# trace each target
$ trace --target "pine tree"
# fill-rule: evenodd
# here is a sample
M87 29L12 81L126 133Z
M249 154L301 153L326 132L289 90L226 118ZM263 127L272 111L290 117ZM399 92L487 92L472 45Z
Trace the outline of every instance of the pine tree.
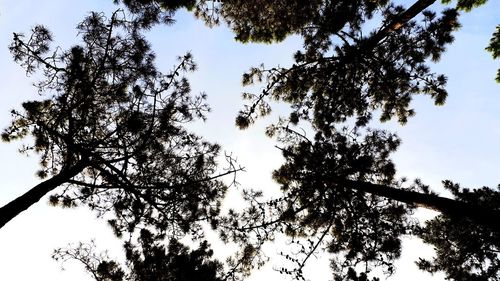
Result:
M212 221L217 215L227 187L219 179L223 174L217 174L218 168L216 161L220 147L186 130L183 124L204 118L208 109L204 94L192 95L184 73L195 70L196 66L190 53L180 57L178 62L168 74L162 74L154 64L154 53L142 34L143 29L137 21L126 18L124 11L118 10L109 18L99 13L92 13L77 26L82 42L66 51L49 48L53 36L44 26L36 26L30 35L16 34L10 49L16 62L25 68L27 74L40 73L44 78L36 84L41 99L24 102L21 109L12 111L13 121L1 136L5 142L20 139L33 140L33 144L23 146L23 151L39 155L41 169L37 173L43 181L19 197L0 208L0 227L41 199L44 195L58 189L57 193L50 195L50 203L67 207L86 205L100 216L110 212L115 215L109 221L118 236L127 231L132 233L139 228L154 228L160 236L168 232L174 236L200 232L200 221ZM234 167L225 174L234 173L238 168Z
M296 242L302 254L295 257L284 254L297 267L281 271L303 280L302 269L309 257L323 244L333 254L332 267L335 280L366 280L373 267L381 267L388 273L394 272L393 261L400 256L402 235L417 235L437 249L437 255L433 261L421 260L418 265L429 272L444 271L452 280L499 280L500 223L499 189L483 188L470 191L448 181L443 182L444 187L452 192L453 199L440 197L419 181L410 184L394 178L395 168L388 155L397 149L400 140L393 134L368 127L375 115L383 122L395 118L404 125L414 113L410 106L413 95L422 94L430 96L438 106L444 104L447 94L445 76L430 72L429 61L437 62L453 39L453 32L459 28L460 11L469 11L487 1L457 1L455 7L445 8L439 12L427 10L436 0L418 0L406 8L387 1L310 1L305 5L299 1L221 1L217 8L217 20L226 21L235 33L235 38L243 42L275 42L295 33L303 38L304 48L294 54L295 63L290 67L255 67L243 76L243 85L260 84L264 90L259 94L243 94L251 102L239 114L235 123L241 128L247 128L257 118L271 113L267 100L283 101L291 105L292 113L265 131L270 136L276 136L281 143L285 164L273 174L284 195L271 201L259 201L259 193L246 195L252 206L242 213L231 213L226 222L234 232L223 231L222 237L260 248L266 239L272 240L277 233L285 233L294 239L307 238L307 243ZM441 214L421 228L410 216L416 206L436 210ZM296 124L309 127L317 133L310 140L296 128ZM371 31L365 26L376 17L380 18L380 26ZM488 49L496 57L496 32Z
M201 1L195 5L195 13L210 25L225 22L234 31L237 41L274 43L294 34L303 37L305 47L294 54L295 63L290 67L255 67L243 76L243 85L262 84L264 89L260 94L243 94L251 102L237 115L236 124L245 129L257 118L272 112L267 100L283 101L290 104L292 113L267 129L268 135L277 137L283 144L284 165L274 173L274 178L282 186L283 196L277 199L259 203L259 193L247 192L246 198L252 207L241 213L231 212L221 225L228 227L221 232L222 238L242 242L242 249L252 248L256 255L266 239L272 240L275 233L285 233L293 237L306 237L310 241L300 247L303 258L287 256L297 267L293 270L283 269L282 272L302 278L302 268L307 260L322 243L326 242L328 250L339 257L340 262L332 262L336 279L366 280L371 266L382 266L389 273L393 271L393 260L399 256L401 234L416 234L437 248L437 257L432 261L420 260L419 267L432 272L443 270L452 280L498 280L498 266L500 211L498 204L499 189L483 188L470 191L448 181L443 182L445 188L453 192L453 199L439 197L420 181L410 184L394 178L395 167L388 157L399 145L399 139L393 134L367 127L376 114L382 122L394 118L404 125L415 112L410 106L413 95L429 95L438 106L444 104L447 94L445 76L431 72L428 61L438 61L448 45L453 41L452 32L459 28L459 13L484 4L485 0L440 1L449 7L438 12L427 10L437 0L417 0L406 8L387 0L371 1L299 1L241 0ZM442 213L423 227L416 225L409 217L416 206L437 210ZM293 127L299 124L311 127L316 133L313 139L308 139ZM497 31L487 49L497 58ZM378 18L380 25L372 31L366 27ZM153 0L135 3L160 3ZM357 271L362 263L365 270Z
M222 276L222 264L218 261L212 258L213 252L206 241L202 241L196 249L192 250L185 246L175 239L170 240L168 247L164 247L161 243L157 241L152 233L146 230L141 230L137 245L127 242L124 247L126 254L126 266L121 265L116 261L109 258L105 253L97 254L94 243L80 243L75 247L55 249L53 257L56 260L65 263L72 260L78 262L83 265L86 271L97 281L141 281L146 280L169 281L220 281L224 280Z

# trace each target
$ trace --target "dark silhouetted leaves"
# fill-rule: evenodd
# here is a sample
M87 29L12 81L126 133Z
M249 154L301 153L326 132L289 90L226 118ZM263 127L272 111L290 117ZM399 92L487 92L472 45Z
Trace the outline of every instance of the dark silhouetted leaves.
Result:
M493 58L496 59L500 57L500 25L497 25L495 33L494 33L492 38L491 38L489 46L485 49L492 53ZM496 80L499 84L500 82L500 68L497 73Z
M52 258L66 263L69 260L75 260L80 262L88 273L91 274L96 281L223 281L221 276L222 264L218 261L212 258L213 254L208 243L204 240L195 250L190 250L185 246L176 240L170 240L167 249L156 241L148 231L143 230L140 235L139 242L136 246L130 243L125 243L126 261L126 266L121 265L104 254L97 254L93 243L87 244L81 243L75 247L71 247L64 249L57 249Z
M26 147L26 151L35 151L40 157L41 170L37 174L42 178L57 176L65 171L81 166L78 174L64 179L64 189L58 194L50 196L50 204L68 207L86 204L100 216L110 212L115 213L109 222L118 235L133 232L139 228L152 227L160 233L200 234L200 222L216 219L226 188L215 173L217 168L215 160L220 150L219 145L206 142L200 137L185 130L184 124L203 118L208 109L204 94L192 95L184 73L195 70L196 66L190 53L178 58L178 62L168 74L164 75L154 65L155 56L135 19L125 19L125 12L118 10L108 19L104 14L92 13L77 26L82 42L65 51L49 49L52 36L43 26L36 26L29 37L17 33L10 48L15 60L25 68L29 75L38 69L45 78L36 84L42 99L23 103L23 109L13 111L14 122L2 133L3 140L9 141L33 135L34 145ZM189 3L170 3L173 9Z

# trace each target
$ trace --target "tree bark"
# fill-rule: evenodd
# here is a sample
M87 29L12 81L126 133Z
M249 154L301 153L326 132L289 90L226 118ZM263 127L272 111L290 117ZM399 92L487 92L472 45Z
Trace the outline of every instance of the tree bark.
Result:
M481 225L487 226L496 231L500 232L500 212L478 206L473 206L469 204L451 199L429 194L397 189L392 187L365 182L344 180L340 183L353 189L409 204L417 205L425 208L434 210L451 217L458 218L466 217ZM361 47L367 50L371 50L377 46L382 40L405 25L409 21L431 5L437 0L419 0L399 15L391 22L374 34L366 39L362 44Z
M0 208L0 229L7 223L22 212L29 208L32 205L39 201L42 197L62 184L66 182L81 172L88 165L82 161L76 164L72 167L62 171L58 174L49 179L38 184L22 195Z
M397 189L389 186L360 181L343 180L337 183L339 183L351 189L360 191L383 197L404 203L418 206L437 211L452 218L468 218L480 225L486 226L497 232L500 232L500 212L498 211L467 203L431 194L421 193L413 191Z
M435 0L418 0L410 7L402 13L394 20L387 25L376 33L370 37L364 42L363 47L367 49L372 49L386 37L391 33L396 31L406 24L409 21L431 5L437 1Z

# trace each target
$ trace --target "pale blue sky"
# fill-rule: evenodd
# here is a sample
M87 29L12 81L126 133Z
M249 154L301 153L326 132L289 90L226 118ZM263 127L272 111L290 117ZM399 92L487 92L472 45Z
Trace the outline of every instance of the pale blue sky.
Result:
M433 69L449 76L447 104L436 108L428 97L417 97L412 104L418 113L403 128L391 121L381 126L397 131L404 143L394 157L400 175L412 178L418 177L440 191L440 180L450 179L471 187L500 184L500 148L498 144L500 137L500 85L493 82L498 65L484 49L496 25L500 23L500 1L489 1L488 5L475 10L462 18L463 28L456 36L456 41ZM238 179L243 186L271 189L276 188L270 180L271 170L279 166L280 157L272 141L264 136L263 129L274 117L263 119L246 131L240 131L234 127L234 118L243 103L239 95L244 89L240 86L241 74L251 66L264 62L268 65L289 65L292 53L300 46L299 38L291 38L280 45L243 45L234 41L231 32L224 28L209 29L187 13L179 13L176 26L154 28L149 37L158 56L157 64L164 73L174 64L176 56L191 50L200 69L190 77L194 92L206 91L213 110L206 124L195 124L193 128L211 140L221 143L225 150L233 152L248 171ZM120 244L114 237L104 221L96 221L93 214L84 209L66 210L50 207L43 200L0 229L0 279L9 281L40 280L90 280L79 267L68 266L67 271L60 271L59 265L50 259L52 250L68 243L94 238L101 249L109 248L112 255L121 253ZM37 92L31 85L35 78L25 76L24 71L13 62L7 48L13 32L28 32L33 25L42 23L54 32L56 45L71 46L77 39L74 27L90 11L111 11L115 8L109 0L68 1L58 0L37 1L21 0L0 0L0 72L3 78L0 84L0 128L4 128L10 120L9 111L26 100L36 98ZM27 158L17 153L18 144L0 143L0 176L2 180L0 187L0 206L26 191L38 181L34 176L37 156ZM405 264L391 280L443 280L442 275L431 279L426 275L417 271L411 262L419 255L430 251L413 240L406 244L405 258L400 263ZM281 261L275 260L264 271L257 273L252 280L286 278L271 270L272 266L279 266ZM310 268L309 278L314 281L327 279L325 266Z

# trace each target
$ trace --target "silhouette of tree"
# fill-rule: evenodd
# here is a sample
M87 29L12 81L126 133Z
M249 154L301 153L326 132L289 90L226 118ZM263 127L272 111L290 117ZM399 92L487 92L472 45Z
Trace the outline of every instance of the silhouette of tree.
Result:
M436 12L425 10L437 0L417 0L407 8L387 0L321 1L211 1L122 1L139 20L130 22L114 15L107 26L102 16L94 14L81 25L86 45L50 55L48 45L50 34L42 27L37 27L26 43L21 35L16 35L11 51L30 73L41 67L47 79L39 84L40 89L54 92L54 99L24 103L24 112L14 111L15 120L3 135L6 141L32 134L36 144L31 149L41 153L41 176L53 175L28 195L0 209L0 214L13 212L13 216L59 185L65 184L67 189L50 200L69 206L81 201L101 213L113 209L117 218L109 221L118 234L148 225L182 234L199 231L198 219L208 220L225 241L236 241L242 246L239 256L229 262L234 271L245 274L262 263L262 246L281 232L291 237L291 249L299 249L295 254L281 254L296 267L279 270L301 280L305 264L320 247L333 254L331 265L335 280L378 280L370 274L375 266L390 274L394 271L394 260L400 256L402 235L417 235L437 249L437 255L432 261L421 259L417 265L430 272L443 271L453 280L499 280L499 246L500 192L486 187L471 192L445 180L444 187L452 191L453 199L440 197L419 181L411 184L395 178L395 168L389 157L400 143L396 135L367 127L376 114L382 122L396 117L403 124L415 113L409 104L415 94L429 95L438 106L446 100L446 77L431 72L428 62L439 60L447 45L453 41L452 32L457 29L460 10L469 11L486 0L458 0L455 7ZM206 108L201 98L189 98L187 81L177 77L182 69L191 70L194 66L188 54L169 76L161 76L152 64L153 57L139 31L160 22L171 23L173 12L182 7L192 9L211 26L225 20L239 41L276 42L296 33L304 39L304 47L295 53L292 67L255 67L243 76L243 84L263 83L265 89L259 94L245 93L244 97L251 102L237 115L236 124L245 129L257 118L270 113L269 100L284 101L291 105L292 112L265 132L281 141L285 162L272 176L281 186L283 196L269 201L262 200L259 191L246 191L244 195L250 207L241 212L231 210L228 216L218 218L219 204L225 189L214 174L218 146L207 143L182 129L179 124L202 116ZM130 244L125 247L135 275L148 280L147 272L165 267L164 275L169 278L185 263L162 262L170 255L185 257L194 254L173 241L167 251L154 241L163 237L161 233L139 247L150 249L147 253ZM122 280L126 275L116 262L106 261L86 268L101 280ZM421 227L410 216L416 206L438 210L441 214ZM293 126L308 125L316 133L311 140ZM498 58L498 31L487 48ZM202 245L195 267L212 254ZM114 37L114 25L128 33L129 37ZM216 261L208 270L217 276ZM371 31L369 26L377 23L378 27Z
M138 1L134 0L113 0L114 4L123 3L135 16L135 23L144 28L148 28L157 23L170 24L174 22L173 17L175 11L181 8L186 8L190 10L195 6L197 0L142 0Z
M201 242L198 248L194 250L190 250L175 239L171 240L167 249L159 243L156 240L152 234L146 230L142 230L140 234L139 245L125 244L126 258L126 270L117 262L108 258L105 254L95 254L95 245L80 243L76 248L58 249L54 252L53 258L60 261L65 262L69 260L74 260L78 261L84 265L86 271L91 274L96 281L142 281L146 280L169 281L222 281L222 264L218 261L212 258L213 252L209 248L209 244L205 241Z
M223 219L221 232L222 238L246 244L255 244L255 248L260 248L264 240L273 240L276 233L284 233L292 238L292 248L298 250L291 253L284 252L283 256L295 265L294 269L281 268L281 272L289 274L298 279L304 279L302 270L311 256L321 247L338 256L341 262L337 263L332 262L336 280L342 280L353 273L353 269L363 264L367 271L374 266L384 266L388 273L394 271L392 261L400 256L401 248L400 235L409 234L408 228L413 224L407 215L411 211L409 207L396 201L360 192L339 183L333 184L326 183L324 179L334 174L339 178L358 180L377 179L381 182L391 182L394 174L394 166L387 158L387 154L396 148L399 141L392 135L377 131L366 136L363 143L356 143L350 138L338 133L332 134L331 138L319 139L315 143L304 141L282 150L287 163L274 173L274 178L281 186L283 195L276 199L260 202L258 193L249 193L246 199L252 204L242 213L230 212L229 216ZM301 243L301 238L307 239L305 243Z
M431 272L444 271L450 280L479 280L483 281L494 280L500 280L500 231L489 228L465 216L461 217L452 217L441 214L430 221L423 227L415 232L422 238L424 242L433 245L436 251L436 256L431 260L420 259L417 263L421 269ZM495 190L485 187L472 190L465 189L449 181L444 181L445 187L451 191L456 200L467 204L476 205L493 210L499 210L500 194L500 187ZM498 225L499 220L495 217L485 218Z
M305 237L309 239L305 244L292 240L303 256L284 256L297 266L292 271L283 267L282 272L301 279L304 263L326 241L326 248L340 259L331 263L336 279L366 280L372 266L381 266L390 274L393 270L393 260L400 255L400 235L415 234L436 247L438 256L432 261L420 260L420 268L433 272L443 269L449 278L456 280L498 280L498 243L500 212L497 202L499 191L484 188L469 192L444 180L444 187L452 191L454 199L439 197L420 181L410 184L394 179L395 168L388 156L397 148L399 141L396 136L380 130L370 130L365 128L376 114L382 122L396 117L403 124L415 113L409 106L414 94L428 94L438 106L446 100L446 77L431 72L428 62L439 60L447 45L453 41L452 32L458 28L459 10L468 11L487 2L483 0L454 0L455 8L445 8L439 13L427 10L437 0L417 0L407 8L387 0L373 1L274 1L268 0L246 1L237 0L197 2L195 13L210 25L225 21L234 32L236 39L243 42L278 42L295 33L304 39L304 48L296 52L292 67L255 67L243 76L243 85L262 83L265 89L259 94L245 93L243 97L251 101L238 115L235 123L241 128L246 128L258 117L272 112L267 100L285 101L291 105L292 113L269 128L266 133L281 140L285 164L273 174L282 188L283 196L275 200L260 202L260 192L248 192L244 195L251 206L243 212L232 211L228 217L221 219L221 235L224 240L234 240L242 243L242 254L250 252L257 256L264 240L273 240L275 233L285 233L294 238ZM408 217L416 205L436 210L442 213L422 228ZM312 141L292 126L299 124L309 124L316 133ZM496 59L498 51L496 31L488 49ZM368 27L378 22L379 26L370 32ZM451 0L442 0L442 4L452 4ZM350 123L351 131L342 127Z
M374 268L381 268L389 275L395 270L393 263L401 254L401 237L407 235L416 235L435 247L438 255L431 261L421 260L418 264L423 269L433 272L443 270L451 280L498 280L500 267L499 224L499 210L500 189L495 190L485 187L471 191L445 181L443 185L453 193L454 199L443 198L429 191L429 187L418 181L412 184L394 178L395 168L388 155L397 148L399 141L394 134L375 130L362 134L346 130L332 134L328 139L319 133L314 140L305 139L303 135L296 135L296 140L288 140L288 146L281 148L286 162L273 175L275 180L280 184L283 195L272 200L265 200L259 197L260 193L248 194L246 199L251 205L242 212L233 211L223 220L221 234L223 238L241 243L242 247L251 244L260 249L265 241L272 241L279 232L291 237L291 249L281 254L293 265L293 269L285 268L280 270L298 279L304 279L302 270L310 258L321 248L334 255L331 264L335 280L365 280ZM439 216L421 226L411 216L414 207L423 207L440 211Z
M437 257L432 261L420 260L419 267L432 272L443 270L453 280L498 280L500 217L498 202L499 190L484 188L470 192L444 181L444 187L453 191L454 199L440 197L419 181L409 184L394 178L395 168L388 155L397 149L399 141L395 135L379 130L367 129L369 122L377 115L382 122L396 117L403 124L415 113L410 107L412 96L418 94L429 95L438 106L446 100L446 77L431 72L427 62L439 60L447 45L453 41L452 32L458 28L459 9L468 11L486 1L458 1L455 8L442 9L441 15L425 9L436 1L418 0L407 8L384 1L310 1L307 6L293 1L222 1L219 7L221 16L235 32L237 40L268 42L279 41L291 34L300 34L304 40L304 49L296 52L292 67L255 67L243 76L243 85L264 84L260 94L245 93L243 97L251 101L237 117L236 124L245 129L258 117L271 113L267 100L284 101L291 105L292 113L267 129L266 133L282 142L285 162L273 175L284 195L271 201L262 201L258 192L245 195L251 206L241 213L233 211L224 220L222 238L241 242L243 248L252 245L259 250L265 240L273 240L276 233L284 233L291 237L292 248L297 247L299 255L283 254L296 267L292 269L282 268L282 272L304 280L302 270L307 260L322 246L335 255L331 265L335 280L367 280L373 267L380 267L390 274L394 271L393 261L400 256L402 235L418 235L437 249ZM410 216L416 206L438 211L442 214L421 228ZM294 126L302 124L317 132L310 140ZM374 16L381 17L380 26L371 32L367 32L367 24L373 25ZM495 56L496 33L488 49Z
M3 141L11 141L31 136L35 143L23 147L23 152L33 152L39 154L41 168L37 173L43 181L18 198L0 208L0 227L39 200L46 194L61 186L60 191L50 197L50 203L70 207L80 204L86 205L100 216L112 212L115 216L109 222L117 235L152 226L160 237L168 231L174 237L188 233L199 234L201 221L211 221L217 216L226 187L218 178L239 170L228 156L230 168L217 174L216 158L219 154L220 146L208 142L183 128L186 123L205 118L204 114L209 110L204 101L205 95L191 95L189 84L183 73L195 70L196 66L189 53L181 57L172 71L164 76L154 65L155 56L136 22L125 18L124 13L118 10L109 19L98 13L92 13L77 26L83 42L65 51L49 49L53 36L44 26L36 26L31 35L14 34L14 40L10 48L15 60L23 66L29 75L37 71L45 78L36 84L41 98L23 103L23 110L12 110L13 122L2 134Z
M383 5L362 4L363 1L347 1L342 9L329 2L332 6L317 10L318 21L333 18L341 20L336 24L325 22L312 23L300 31L304 41L304 50L300 50L294 55L295 61L292 67L253 68L242 78L245 85L265 80L268 86L259 94L245 94L245 98L251 100L251 104L241 111L236 122L239 127L244 128L253 122L256 117L268 114L271 110L265 102L267 98L289 102L293 109L288 120L294 124L302 120L311 121L316 129L326 134L335 129L335 124L343 122L354 116L357 126L364 126L371 120L374 110L381 110L380 120L385 121L395 117L403 124L414 114L413 109L409 108L412 96L416 94L430 95L436 104L443 104L447 95L445 88L446 80L445 76L431 73L426 61L430 60L437 61L445 49L445 45L453 41L452 31L459 27L457 10L451 9L443 10L440 17L434 12L423 10L435 1L418 1L407 9L387 3L383 0ZM366 31L365 22L374 16L376 10L383 10L380 14L384 19L379 29L370 33ZM419 21L411 20L420 13L424 17ZM334 13L345 15L339 19Z
M54 250L52 257L55 260L61 262L62 265L69 261L77 261L83 265L86 272L90 273L95 280L100 281L122 281L126 276L124 271L119 263L110 259L106 252L98 254L96 252L94 241L89 242L91 243L85 243L81 242L76 246L69 245L68 248L61 248Z
M494 33L489 45L486 49L490 52L491 52L494 59L496 59L500 57L500 25L497 25L496 30ZM500 68L497 72L496 80L499 84L500 82Z
M139 15L147 15L150 24L162 22L171 22L173 13L178 9L183 8L194 11L197 16L203 19L210 25L215 25L225 21L234 32L237 40L243 41L266 42L280 41L292 34L303 34L309 29L319 28L323 31L334 33L341 30L346 24L355 23L359 25L365 22L365 15L369 18L382 7L392 1L386 0L367 1L363 0L350 1L346 0L335 1L313 0L306 2L295 0L286 1L258 0L253 1L235 0L179 0L175 1L163 0L112 0L116 3L123 2L132 13ZM436 0L421 0L416 2L411 13L405 15L400 19L410 19L427 7L436 2ZM457 0L456 8L468 11L477 6L484 4L487 0ZM450 0L439 1L446 4L453 2ZM387 32L391 27L387 26Z

